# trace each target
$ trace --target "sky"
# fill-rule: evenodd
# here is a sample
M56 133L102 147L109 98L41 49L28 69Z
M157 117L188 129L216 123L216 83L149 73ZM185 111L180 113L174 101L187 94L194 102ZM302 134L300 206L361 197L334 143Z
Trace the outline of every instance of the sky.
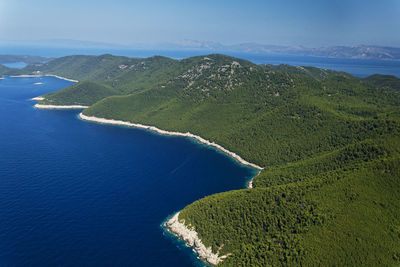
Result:
M357 45L362 44L371 45L400 46L400 0L241 0L195 0L153 0L142 1L130 0L0 0L0 40L9 41L55 39L68 39L123 44L143 43L147 44L175 42L187 39L218 42L225 44L233 44L253 42L263 44L286 45L301 45L311 47L338 45Z

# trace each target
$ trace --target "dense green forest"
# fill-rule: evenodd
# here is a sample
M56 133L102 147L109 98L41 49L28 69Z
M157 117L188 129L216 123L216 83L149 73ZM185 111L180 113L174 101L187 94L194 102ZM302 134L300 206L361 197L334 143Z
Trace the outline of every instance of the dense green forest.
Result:
M116 90L109 86L86 80L75 84L64 89L54 92L45 95L45 99L40 104L65 105L90 105L97 102L102 99L106 97L114 95L118 95L120 92ZM73 98L69 97L73 94Z
M0 77L2 77L8 75L16 75L25 74L26 72L19 69L9 68L5 66L0 64Z
M0 64L2 63L6 63L23 62L27 64L32 64L41 63L50 60L50 58L40 56L22 55L0 55Z
M153 125L166 130L190 131L218 144L265 168L252 182L255 188L226 192L206 197L186 206L179 215L180 220L197 231L203 242L221 255L230 255L220 266L286 266L291 265L314 266L392 266L400 263L400 79L386 75L375 75L365 78L357 78L345 73L308 67L256 65L244 60L221 55L198 56L178 61L162 57L135 59L105 55L101 56L75 56L56 59L40 66L29 66L21 71L28 73L36 72L56 74L83 81L57 92L46 95L43 103L91 105L83 113L87 115Z
M9 68L5 66L0 64L0 73L5 73L9 71Z

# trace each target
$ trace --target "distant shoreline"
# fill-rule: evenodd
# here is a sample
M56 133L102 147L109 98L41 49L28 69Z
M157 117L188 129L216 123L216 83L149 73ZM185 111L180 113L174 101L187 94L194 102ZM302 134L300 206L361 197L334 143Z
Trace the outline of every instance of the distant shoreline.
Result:
M37 74L39 75L34 74L32 75L12 75L8 77L17 78L24 78L41 77L53 77L64 80L76 83L80 81L71 79L56 75L52 74L43 74L45 75Z
M34 107L38 109L83 109L88 108L88 106L80 105L53 105L35 104ZM76 83L79 82L79 81L52 74L47 74L45 75L16 75L10 76L8 77L17 78L24 78L43 77L53 77L64 80ZM37 97L32 98L29 100L36 101L40 101L45 100L45 98L41 96L37 96ZM40 85L43 83L35 83L35 85Z
M80 112L79 117L80 118L87 121L91 121L104 124L109 124L127 126L136 128L145 129L158 133L162 135L176 136L187 137L194 139L200 143L205 144L203 145L211 146L228 155L234 159L238 162L242 164L253 168L261 171L264 168L252 163L245 160L235 153L230 151L226 149L220 145L209 141L197 135L195 135L189 132L185 133L170 131L163 130L158 128L154 126L150 126L137 123L133 123L126 121L110 119L100 118L93 116L87 116ZM89 106L79 105L53 105L35 104L34 107L40 109L85 109ZM40 101L45 99L44 97L39 96L30 99L36 101ZM252 188L252 183L251 180L248 184L248 188ZM54 76L61 79L63 79L58 76Z

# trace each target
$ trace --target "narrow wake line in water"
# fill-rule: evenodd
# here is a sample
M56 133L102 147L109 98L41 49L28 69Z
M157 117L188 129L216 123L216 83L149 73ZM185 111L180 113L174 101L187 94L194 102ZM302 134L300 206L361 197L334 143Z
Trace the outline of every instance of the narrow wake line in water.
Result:
M3 107L0 144L4 156L0 160L0 209L4 215L0 221L0 259L10 261L12 266L56 266L63 265L74 266L78 263L86 265L151 266L204 266L195 253L180 240L160 227L168 215L177 212L189 203L215 193L243 188L247 179L257 171L237 163L229 157L200 145L181 138L166 138L146 130L132 131L119 127L105 127L77 120L80 111L46 112L35 110L30 98L64 88L72 83L50 77L37 78L6 78L6 82L0 82L0 101ZM40 80L45 83L37 88L33 83Z
M178 212L165 222L165 226L167 230L178 238L185 242L188 246L193 247L194 252L198 255L200 259L214 266L228 257L230 255L220 255L213 253L211 247L206 247L198 236L197 232L186 227L186 225L178 220L179 212ZM240 163L244 165L250 166L261 171L264 168L246 161L236 154L213 142L211 142L199 136L189 133L173 132L160 129L154 126L150 126L132 123L124 121L87 116L81 113L77 116L83 120L95 122L103 124L119 125L149 130L164 135L179 136L192 138L205 145L214 147L232 157ZM251 179L248 183L248 188L253 188L252 181ZM181 165L185 165L184 161ZM182 166L178 166L178 168Z

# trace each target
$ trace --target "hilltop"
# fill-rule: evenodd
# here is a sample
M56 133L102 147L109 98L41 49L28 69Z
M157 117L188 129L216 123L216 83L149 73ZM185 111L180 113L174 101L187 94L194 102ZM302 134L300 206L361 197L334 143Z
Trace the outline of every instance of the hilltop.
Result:
M237 58L216 54L179 60L157 57L142 59L110 56L68 56L38 65L30 65L20 71L27 73L56 74L81 81L58 92L45 95L41 104L82 104L91 106L83 111L84 115L151 125L168 131L190 132L220 145L249 161L265 168L253 179L254 188L231 191L209 196L190 204L180 212L178 220L197 232L203 243L215 253L228 256L219 266L276 266L299 265L308 266L323 265L357 266L364 265L395 265L400 263L400 167L400 79L386 75L375 75L365 78L357 78L346 73L309 67L258 65Z

